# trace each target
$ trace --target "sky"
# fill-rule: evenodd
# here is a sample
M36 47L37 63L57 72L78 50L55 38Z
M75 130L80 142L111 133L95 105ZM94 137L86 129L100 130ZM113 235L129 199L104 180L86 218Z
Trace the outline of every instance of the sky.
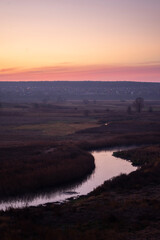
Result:
M0 0L0 81L40 81L63 80L89 80L112 81L145 81L160 82L160 0L57 0Z

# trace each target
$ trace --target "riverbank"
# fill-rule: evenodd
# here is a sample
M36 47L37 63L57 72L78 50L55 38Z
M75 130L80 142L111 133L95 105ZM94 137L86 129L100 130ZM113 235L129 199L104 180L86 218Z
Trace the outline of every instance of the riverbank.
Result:
M155 240L159 239L160 229L159 231L160 221L160 174L159 157L154 161L155 157L154 153L150 151L151 147L141 148L133 150L140 152L149 152L152 157L153 162L152 163L153 167L151 168L150 163L145 164L138 170L124 177L124 175L117 177L112 180L106 182L100 187L87 196L62 204L56 204L52 203L45 206L33 207L22 209L12 209L7 212L0 212L0 220L2 224L0 226L0 231L2 239L8 240L19 239L53 239L53 238L66 240L69 239L73 240L86 239L93 239L132 240L130 239L139 240L151 239ZM136 176L142 176L141 179L145 179L145 184ZM129 154L132 150L128 150L125 154ZM157 171L156 177L152 178ZM159 146L157 146L157 151L159 151ZM8 228L10 225L10 231Z
M24 194L31 193L36 193L50 188L54 189L56 187L60 186L65 183L71 183L77 180L82 179L94 170L95 166L93 156L88 152L84 151L80 149L75 146L69 145L52 145L52 147L41 146L27 146L21 147L21 146L10 148L1 148L0 151L1 158L0 181L0 200L11 197L20 196Z
M78 181L68 184L65 183L56 188L51 188L49 192L48 189L44 188L40 192L36 194L32 194L28 193L18 198L12 198L7 201L3 200L5 201L0 202L0 211L2 210L6 211L10 208L21 208L33 206L44 205L48 203L53 203L57 202L62 203L69 200L67 199L74 199L78 197L86 195L91 192L96 188L103 184L107 180L117 176L122 173L124 174L128 174L131 172L136 170L137 168L132 166L130 162L117 158L113 156L113 151L116 151L120 148L116 148L112 149L109 149L101 151L96 151L90 152L94 158L95 169L92 173L83 178ZM123 149L127 149L124 146Z
M96 189L93 194L99 194L99 191L107 191L112 190L124 192L127 192L131 190L137 190L145 188L148 186L159 186L160 184L160 145L155 145L151 146L141 147L125 151L119 151L114 153L114 156L129 160L134 166L138 166L139 168L135 171L131 173L128 175L123 174L106 182L104 185L99 188Z
M138 148L125 151L122 151L114 152L113 156L117 157L131 161L134 166L143 166L148 164L152 165L151 164L156 162L158 163L160 156L160 145L151 145L153 146L144 147L140 147Z

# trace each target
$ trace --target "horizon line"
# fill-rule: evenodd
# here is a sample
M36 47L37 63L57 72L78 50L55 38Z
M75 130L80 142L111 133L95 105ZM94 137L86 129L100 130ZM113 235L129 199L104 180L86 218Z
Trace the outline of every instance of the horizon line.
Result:
M25 82L119 82L134 83L160 83L160 79L159 81L142 81L134 80L136 81L130 80L0 80L0 84L2 82L9 82L7 83L11 82L10 83L16 82L20 83Z

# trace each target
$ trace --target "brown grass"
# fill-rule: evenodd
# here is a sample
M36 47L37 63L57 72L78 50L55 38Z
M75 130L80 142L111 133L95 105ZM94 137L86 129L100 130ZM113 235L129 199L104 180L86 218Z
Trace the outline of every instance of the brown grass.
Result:
M0 199L4 198L8 196L24 194L24 193L33 192L47 188L52 187L56 187L61 184L74 181L85 176L89 173L94 169L94 160L91 154L72 146L61 146L53 148L42 148L33 146L35 147L1 148L0 151L1 156L0 183Z

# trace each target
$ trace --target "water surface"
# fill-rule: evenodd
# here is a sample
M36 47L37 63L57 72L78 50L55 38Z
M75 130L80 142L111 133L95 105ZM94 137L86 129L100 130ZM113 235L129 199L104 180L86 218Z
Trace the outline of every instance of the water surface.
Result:
M112 155L114 151L117 151L121 149L113 149L111 150L95 151L91 153L94 157L95 161L95 169L92 174L91 174L81 182L59 188L58 189L51 192L47 192L36 195L28 195L23 198L17 199L13 199L9 201L1 202L0 205L0 210L5 210L11 207L16 208L22 208L28 206L35 206L52 202L62 202L66 200L71 197L77 197L81 195L86 195L97 187L104 183L107 180L119 175L123 173L128 174L133 171L134 171L138 168L132 166L130 162L117 158Z

